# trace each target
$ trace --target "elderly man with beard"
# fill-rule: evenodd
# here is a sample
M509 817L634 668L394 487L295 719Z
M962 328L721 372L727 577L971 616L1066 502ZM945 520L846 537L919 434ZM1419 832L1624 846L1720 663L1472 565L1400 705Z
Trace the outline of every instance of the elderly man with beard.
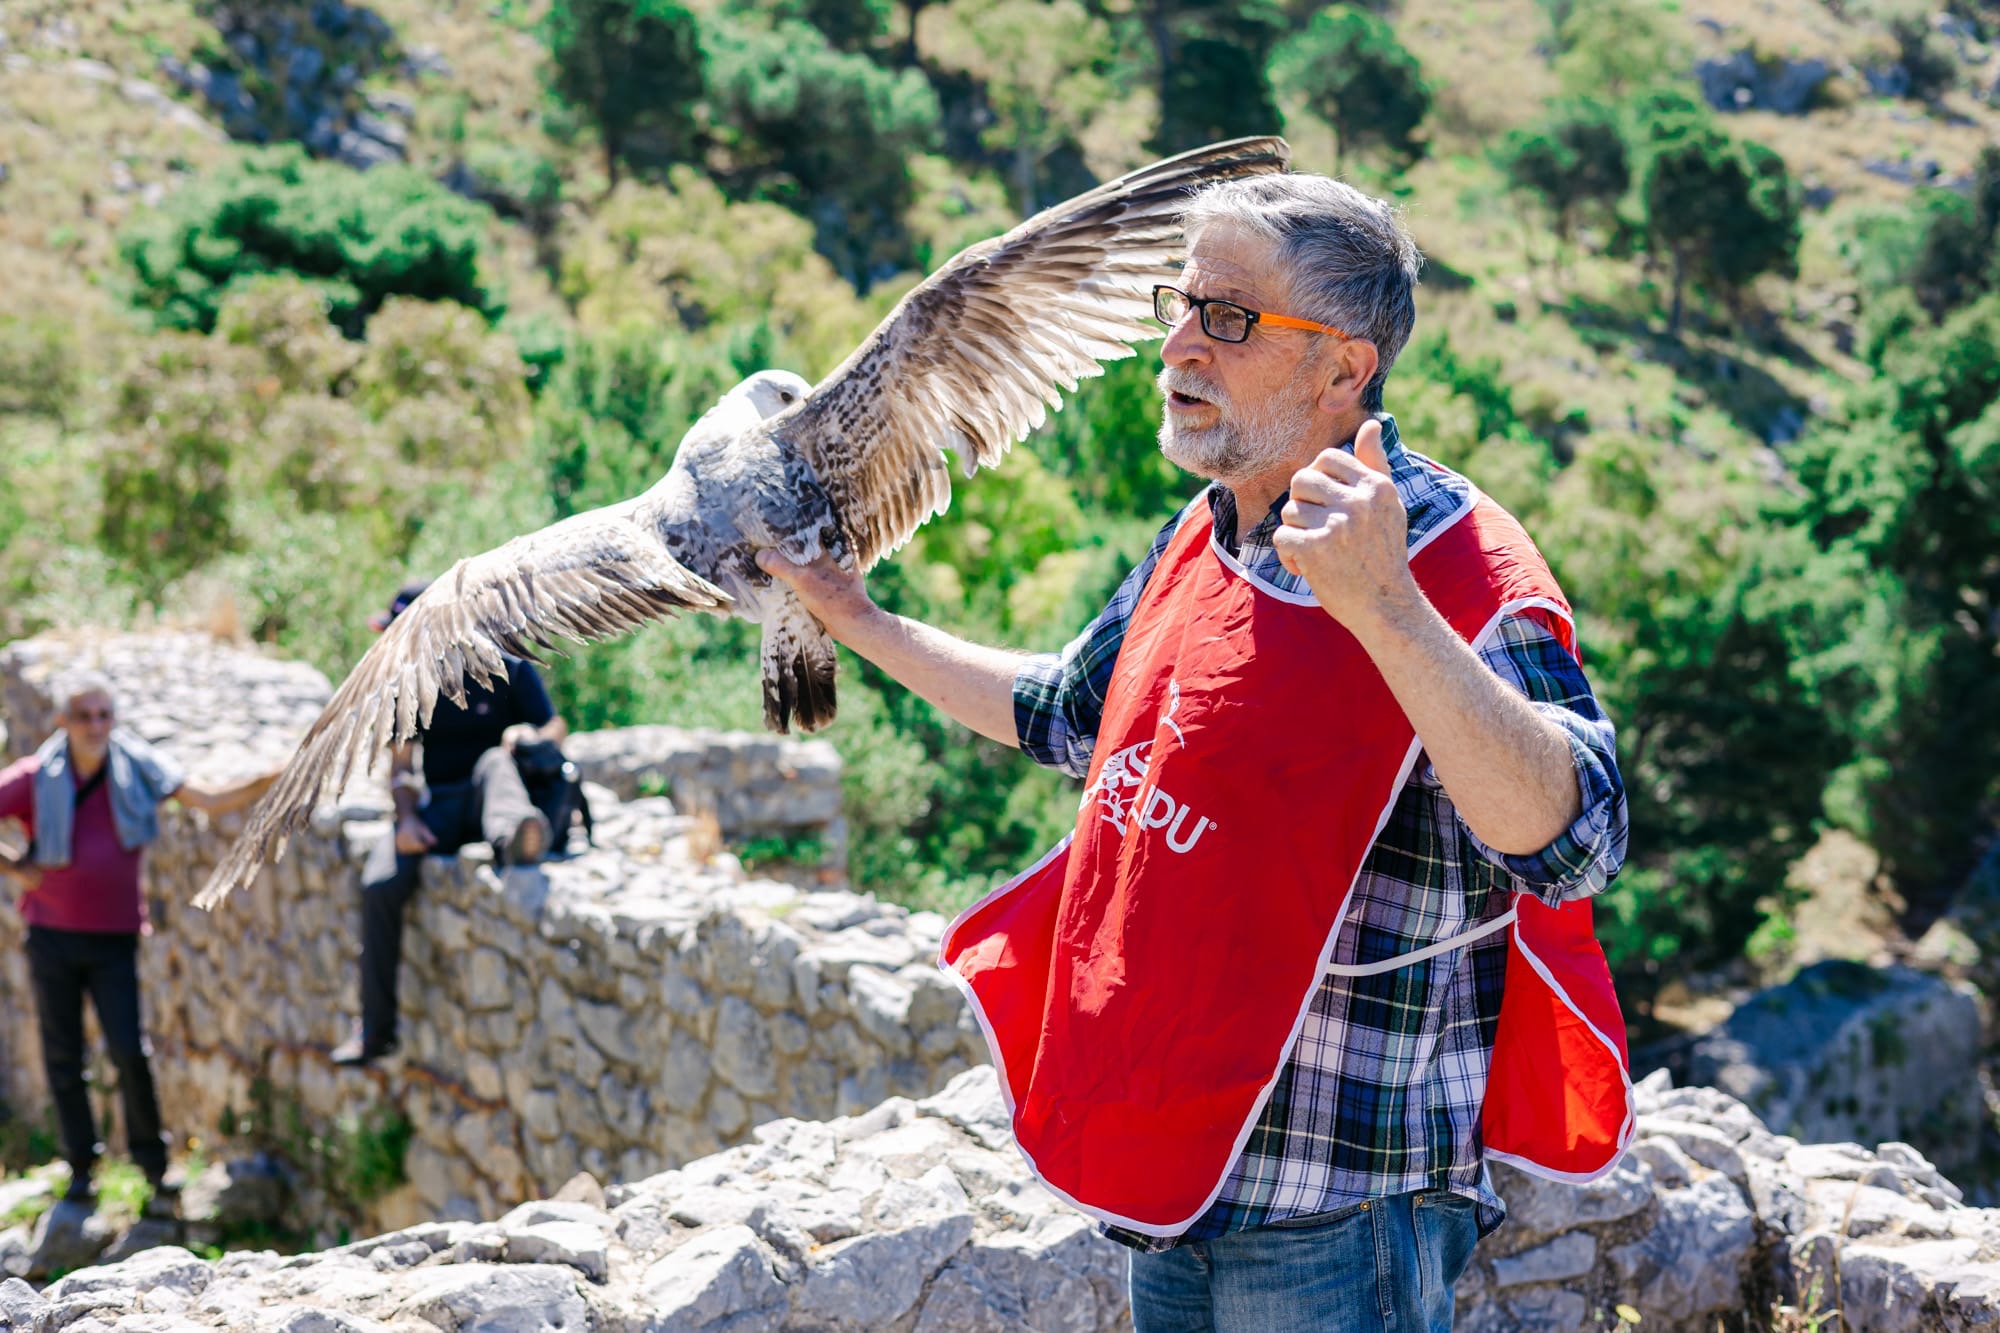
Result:
M144 850L160 833L157 808L168 799L217 815L250 806L276 779L276 772L220 786L188 780L175 760L130 731L118 729L111 682L100 673L85 670L58 681L59 728L37 752L0 771L0 822L19 821L31 839L27 854L4 867L27 888L20 903L45 1069L71 1174L66 1198L89 1199L99 1145L86 1085L85 996L89 997L117 1074L129 1151L160 1200L168 1161L144 1034L137 963L138 939L149 930L141 879Z
M1185 219L1191 254L1179 284L1155 292L1164 341L1162 452L1211 485L1168 524L1101 614L1063 653L1038 658L969 643L877 608L860 580L825 560L801 567L764 555L835 636L969 727L1090 782L1072 842L955 922L944 950L986 1021L1023 1151L1045 1180L1131 1247L1130 1290L1137 1330L1450 1328L1455 1278L1504 1212L1485 1165L1497 1135L1514 1159L1570 1177L1608 1170L1630 1133L1630 1094L1616 1009L1588 924L1588 903L1622 864L1627 819L1612 731L1579 666L1568 608L1526 534L1464 478L1405 448L1383 406L1384 379L1414 326L1418 254L1388 205L1328 178L1294 174L1222 184L1195 197ZM1573 1032L1595 1040L1598 1120L1563 1127L1585 1161L1531 1142L1572 1072L1520 1075L1501 995L1517 1001L1528 1037ZM1529 922L1570 932L1553 974L1525 966Z

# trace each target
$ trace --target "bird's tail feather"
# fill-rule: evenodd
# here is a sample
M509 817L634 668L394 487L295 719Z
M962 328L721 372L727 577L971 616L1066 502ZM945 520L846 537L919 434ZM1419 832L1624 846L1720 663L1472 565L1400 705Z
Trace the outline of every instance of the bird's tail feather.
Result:
M833 642L819 623L795 596L787 595L764 618L761 657L765 722L770 731L787 733L794 718L801 732L815 732L833 721L836 711L836 660Z

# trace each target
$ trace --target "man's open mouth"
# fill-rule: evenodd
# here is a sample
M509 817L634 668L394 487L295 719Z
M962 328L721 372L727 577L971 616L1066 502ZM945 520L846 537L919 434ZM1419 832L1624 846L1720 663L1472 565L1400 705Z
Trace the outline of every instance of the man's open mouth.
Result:
M1168 396L1170 401L1177 406L1186 407L1200 405L1209 405L1208 400L1200 397L1177 390L1171 390Z

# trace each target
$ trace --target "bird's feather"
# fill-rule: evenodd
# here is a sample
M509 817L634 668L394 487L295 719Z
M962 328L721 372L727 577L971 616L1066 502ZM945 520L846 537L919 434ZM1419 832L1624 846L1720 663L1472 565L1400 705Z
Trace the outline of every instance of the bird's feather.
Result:
M1193 188L1212 182L1285 169L1289 150L1282 139L1266 137L1218 144L1154 164L1037 215L999 237L969 248L908 294L858 350L817 385L801 406L772 424L780 436L805 455L828 493L865 569L906 541L925 520L947 508L951 487L941 449L956 452L967 473L994 465L1084 378L1102 373L1101 362L1133 355L1132 344L1161 336L1152 316L1151 287L1174 281L1183 253L1180 218Z
M730 598L668 555L641 499L582 514L457 563L402 612L358 663L312 726L271 790L254 807L243 833L195 901L209 907L254 876L257 867L307 821L315 804L337 794L391 744L409 739L428 724L439 695L462 703L468 678L485 685L505 676L505 655L525 656L560 639L593 640L618 635L682 609L726 610Z
M1152 284L1174 280L1182 254L1179 217L1193 188L1215 181L1283 170L1289 153L1282 139L1260 137L1209 147L1134 172L1033 218L1003 236L970 248L908 294L861 347L809 394L795 376L769 372L746 380L688 432L667 478L641 498L568 520L458 564L405 610L343 683L198 899L206 907L244 883L357 769L428 724L439 695L462 700L467 677L485 682L504 670L503 654L523 654L561 638L606 638L684 608L764 617L767 718L781 731L791 717L811 731L834 716L834 651L823 629L788 591L775 595L753 561L762 548L808 559L825 550L846 566L867 569L947 505L951 489L940 449L957 452L968 472L994 464L1082 379L1160 332L1150 320Z

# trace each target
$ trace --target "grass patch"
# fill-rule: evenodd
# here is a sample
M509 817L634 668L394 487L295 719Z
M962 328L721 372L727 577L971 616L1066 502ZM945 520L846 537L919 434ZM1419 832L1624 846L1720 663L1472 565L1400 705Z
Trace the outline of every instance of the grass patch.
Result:
M755 870L761 867L786 864L813 867L823 863L825 852L822 838L813 833L790 835L776 835L749 839L734 850L746 870Z

